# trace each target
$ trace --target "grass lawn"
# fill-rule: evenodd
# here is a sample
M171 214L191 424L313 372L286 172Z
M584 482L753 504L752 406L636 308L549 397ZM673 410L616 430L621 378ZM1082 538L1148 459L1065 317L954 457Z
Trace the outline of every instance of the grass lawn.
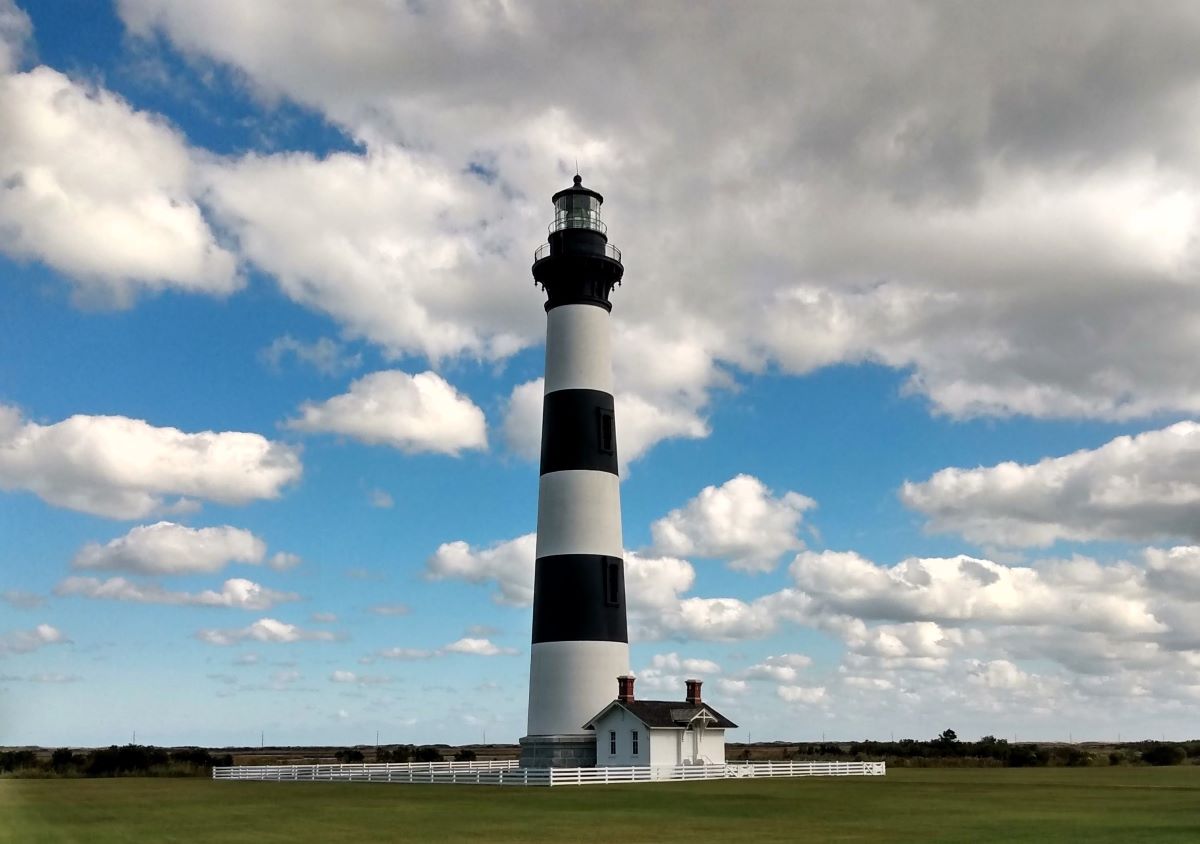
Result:
M658 842L737 841L1172 842L1200 842L1200 765L1173 768L985 769L893 769L884 778L812 778L576 787L542 789L349 783L265 783L178 779L28 780L0 779L0 842L264 842L471 841L480 842L573 841Z

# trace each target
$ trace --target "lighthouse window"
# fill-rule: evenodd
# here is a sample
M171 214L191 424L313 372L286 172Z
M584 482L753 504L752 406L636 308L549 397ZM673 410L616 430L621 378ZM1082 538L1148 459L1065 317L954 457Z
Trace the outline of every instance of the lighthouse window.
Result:
M639 733L637 730L633 730L631 740L632 755L639 755Z
M605 454L615 454L615 421L613 411L605 408L599 408L599 450Z
M604 560L604 579L605 599L607 606L619 606L620 600L621 565L619 560L608 559Z
M610 755L616 755L617 751L617 735L616 731L610 731L609 736L610 751Z

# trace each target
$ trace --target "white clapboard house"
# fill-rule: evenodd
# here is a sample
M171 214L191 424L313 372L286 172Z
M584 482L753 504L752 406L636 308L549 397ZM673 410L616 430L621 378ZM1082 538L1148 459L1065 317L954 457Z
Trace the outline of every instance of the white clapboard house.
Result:
M597 767L630 766L672 766L694 764L723 764L725 760L725 730L738 726L701 700L701 680L686 680L686 699L681 701L637 700L634 695L634 678L630 676L618 677L618 696L583 727L596 732Z

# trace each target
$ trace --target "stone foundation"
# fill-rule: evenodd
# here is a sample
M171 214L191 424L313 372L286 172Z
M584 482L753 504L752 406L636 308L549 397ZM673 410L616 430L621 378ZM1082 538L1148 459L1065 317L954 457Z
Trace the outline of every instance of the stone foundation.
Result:
M544 735L523 737L519 741L521 747L520 760L520 768L559 768L592 767L596 766L596 741L594 733L580 735Z

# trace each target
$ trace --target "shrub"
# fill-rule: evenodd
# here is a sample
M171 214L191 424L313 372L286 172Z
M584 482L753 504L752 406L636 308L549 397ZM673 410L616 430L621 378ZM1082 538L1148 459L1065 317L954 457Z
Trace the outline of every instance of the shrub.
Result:
M1161 766L1180 765L1186 757L1186 752L1182 746L1168 744L1157 744L1142 752L1142 760L1150 765Z

